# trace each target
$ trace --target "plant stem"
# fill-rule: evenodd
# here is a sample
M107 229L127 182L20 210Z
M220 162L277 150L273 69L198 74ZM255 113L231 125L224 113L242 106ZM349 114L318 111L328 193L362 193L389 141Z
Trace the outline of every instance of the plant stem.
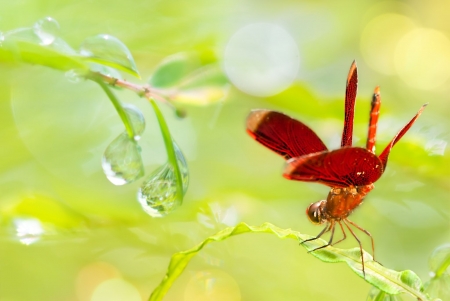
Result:
M180 205L182 203L184 192L181 172L178 164L178 160L175 151L172 137L164 117L155 101L157 99L168 104L173 108L175 107L164 98L161 92L157 89L152 88L148 85L140 85L114 78L98 73L92 73L92 75L87 77L99 83L108 95L115 106L119 114L122 117L120 110L121 109L125 115L128 118L118 100L106 85L105 82L112 85L130 90L137 93L139 95L144 97L149 101L153 108L159 124L165 145L169 163L173 166L177 188L177 197ZM126 127L128 122L122 118ZM120 108L120 109L117 109L117 103Z
M120 101L114 94L110 89L104 82L104 81L95 74L94 75L89 77L92 80L99 84L100 86L104 91L107 95L110 100L113 104L120 117L121 118L124 125L127 133L130 138L134 140L134 132L132 124L130 119L128 115L122 105Z

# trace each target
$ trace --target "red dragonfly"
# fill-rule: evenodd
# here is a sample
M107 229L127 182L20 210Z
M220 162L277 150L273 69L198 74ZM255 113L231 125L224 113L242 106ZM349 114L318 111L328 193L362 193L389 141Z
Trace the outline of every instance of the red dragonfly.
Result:
M360 248L362 260L362 270L365 277L364 261L362 249L362 244L350 226L351 225L368 235L371 239L372 245L372 254L374 254L374 241L370 233L347 218L353 210L360 205L367 194L374 188L374 184L381 176L385 170L390 152L393 147L410 128L422 112L427 104L423 105L417 113L397 134L379 156L375 155L376 132L379 112L381 102L380 98L379 87L375 88L371 105L367 142L365 148L352 146L354 109L357 87L357 64L353 61L347 79L345 99L345 116L341 144L341 148L330 151L316 134L307 126L301 122L279 112L261 109L252 111L247 118L247 131L250 136L268 148L284 157L287 161L283 176L288 179L309 182L316 182L324 184L331 188L326 200L322 200L311 204L306 211L309 220L314 224L326 224L325 228L315 237L302 242L314 240L331 230L331 235L328 243L312 251L336 244L346 239L345 226L357 241ZM333 239L336 223L340 226L343 233L343 238L333 244Z

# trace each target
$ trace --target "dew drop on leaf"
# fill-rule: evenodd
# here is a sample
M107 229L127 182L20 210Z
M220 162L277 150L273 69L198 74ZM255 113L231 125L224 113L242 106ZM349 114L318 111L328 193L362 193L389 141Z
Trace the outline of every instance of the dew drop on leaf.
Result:
M177 182L173 166L169 163L166 163L151 174L144 182L141 186L138 192L138 200L146 213L153 217L163 217L171 212L180 205L181 199L178 195L177 186ZM188 167L184 156L178 146L174 142L174 146L182 179L183 190L182 195L187 191L189 180Z
M88 57L99 63L109 65L113 67L121 67L138 75L137 67L131 53L124 43L112 36L104 34L100 34L92 37L86 38L82 44L80 50L80 54L83 56Z
M124 104L123 107L131 122L133 129L134 134L134 138L136 141L140 139L143 132L144 132L145 126L145 119L142 113L136 106L129 104Z
M122 185L133 182L143 176L144 170L139 147L135 140L131 139L125 131L112 141L106 149L102 159L102 167L105 174L109 181L115 185Z
M53 43L58 35L59 35L59 30L60 28L58 22L54 19L50 17L46 17L38 21L34 24L33 29L35 33L41 40L41 45L49 45Z

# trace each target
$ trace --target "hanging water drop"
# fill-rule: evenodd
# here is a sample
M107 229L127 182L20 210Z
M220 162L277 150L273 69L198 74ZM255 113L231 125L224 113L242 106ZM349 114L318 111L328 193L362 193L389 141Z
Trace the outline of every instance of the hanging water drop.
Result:
M144 170L139 147L135 140L131 139L125 131L115 139L111 143L106 149L102 159L102 167L106 176L110 182L116 185L123 185L134 181L143 176Z
M139 76L135 62L129 50L123 42L113 36L102 34L85 39L80 48L80 54L93 60L99 63L122 69L138 76Z
M54 19L50 17L46 17L38 21L34 24L33 29L35 33L41 40L41 45L48 45L52 44L55 40L59 33L59 29L60 29L58 22Z
M142 113L136 106L129 104L124 104L123 107L127 115L131 122L133 128L134 138L136 141L140 139L143 132L144 132L145 126L145 119Z
M141 186L138 192L138 200L146 213L153 217L163 217L171 212L180 205L182 197L187 190L189 182L189 177L187 164L184 156L178 146L174 143L175 152L177 156L178 166L181 174L183 191L181 192L177 191L177 180L175 174L174 168L170 163L166 163L151 174Z

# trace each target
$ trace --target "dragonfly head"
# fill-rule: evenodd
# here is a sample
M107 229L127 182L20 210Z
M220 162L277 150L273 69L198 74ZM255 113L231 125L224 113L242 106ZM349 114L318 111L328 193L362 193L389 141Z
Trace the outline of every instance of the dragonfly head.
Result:
M325 222L327 218L324 218L323 211L324 206L325 208L326 200L322 200L317 202L316 202L309 205L306 211L306 213L310 221L314 224L321 224Z

